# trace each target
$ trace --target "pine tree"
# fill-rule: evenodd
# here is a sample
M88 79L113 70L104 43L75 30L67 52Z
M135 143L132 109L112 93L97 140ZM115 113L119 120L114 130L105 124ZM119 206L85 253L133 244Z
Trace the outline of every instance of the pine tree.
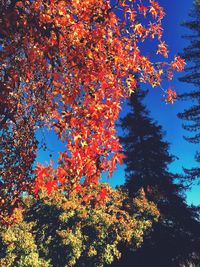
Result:
M121 122L122 129L129 132L125 136L120 138L121 141L124 146L126 157L124 161L126 165L125 171L126 173L126 187L128 188L130 196L134 196L141 187L143 187L149 198L154 201L158 196L156 187L159 187L159 194L165 194L167 184L171 184L171 178L166 171L168 165L173 161L173 157L169 154L168 149L169 145L167 142L163 142L162 137L163 133L161 127L152 121L148 111L142 103L142 99L146 96L146 92L142 91L137 91L131 95L130 102L131 111ZM161 181L159 177L165 175L166 179Z
M123 145L126 157L124 161L126 165L125 171L126 173L126 179L125 186L128 190L131 198L137 194L140 188L144 188L146 195L149 200L154 201L157 205L161 215L158 223L155 223L152 229L145 238L143 246L137 252L125 252L120 264L115 266L159 267L162 266L169 267L173 266L176 267L182 264L187 264L188 261L195 263L199 260L200 232L200 224L198 220L198 209L194 207L190 207L186 204L184 194L184 189L182 185L178 183L177 176L168 171L168 165L173 161L173 157L169 152L169 144L162 139L164 135L161 127L151 119L148 111L142 102L146 93L139 90L131 95L129 104L131 111L121 120L122 129L124 129L124 136L120 138Z
M184 93L185 94L180 95L180 99L188 100L192 100L192 106L186 108L183 112L178 114L178 117L187 122L182 125L184 129L192 133L189 137L185 137L186 140L192 143L196 144L200 144L200 0L194 1L194 7L192 11L189 15L190 15L191 20L183 23L183 26L190 30L191 33L184 37L188 39L190 43L184 50L182 57L187 61L187 66L185 69L186 75L178 80L186 83L194 85L195 89L191 89L188 85L188 92ZM189 170L184 168L186 174L186 178L192 180L200 178L200 167L195 167ZM198 151L195 157L198 164L200 164L200 153Z

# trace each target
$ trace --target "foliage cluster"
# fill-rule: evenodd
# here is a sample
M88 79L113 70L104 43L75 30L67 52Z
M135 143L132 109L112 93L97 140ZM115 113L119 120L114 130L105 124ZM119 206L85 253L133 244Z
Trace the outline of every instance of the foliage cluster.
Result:
M120 248L122 244L131 247L135 249L141 245L143 238L144 232L151 227L153 221L158 219L159 215L157 208L152 202L147 201L143 190L131 201L126 192L121 189L112 189L106 184L101 184L100 187L106 187L110 194L106 202L95 206L93 200L86 204L81 195L74 192L69 198L59 191L55 191L49 196L46 192L41 193L41 197L37 200L26 198L27 209L16 208L9 222L16 221L9 226L3 225L0 226L0 242L1 246L0 255L0 265L3 267L48 267L53 266L57 267L84 266L98 267L112 263L115 259L119 259L121 255ZM93 186L90 190L93 192L98 191Z
M163 8L155 0L141 1L118 0L113 6L111 1L99 0L87 0L83 1L75 0L40 0L36 1L22 0L0 1L1 18L0 23L0 83L1 89L0 128L0 209L2 213L6 209L10 215L16 206L20 205L22 192L33 193L34 187L38 188L41 184L47 186L49 191L55 184L72 188L84 179L84 186L97 183L102 171L108 171L110 176L117 164L122 162L121 146L116 135L115 122L118 117L121 99L128 96L135 90L137 82L134 75L138 74L141 82L148 83L154 87L159 86L166 77L171 81L174 71L183 71L184 61L178 55L170 62L163 61L162 56L167 57L168 53L167 45L162 39L163 32L162 25L162 20L165 14ZM34 135L38 128L45 126L56 132L58 136L65 144L65 151L60 153L59 166L55 171L54 180L45 182L42 176L36 172L36 180L33 174L33 165L37 152L37 141ZM155 40L155 51L158 55L159 63L142 53L141 43L149 39ZM166 102L172 102L177 94L170 88L166 92ZM61 183L59 174L60 170L63 174Z
M145 197L146 187L138 192L132 202L125 191L111 189L108 185L98 184L102 171L107 171L111 175L117 164L123 161L122 147L116 133L115 122L118 117L122 98L126 98L136 89L138 76L139 81L162 88L162 80L166 78L171 81L174 71L183 71L185 61L178 55L170 62L163 61L162 56L167 57L169 52L166 44L162 39L163 32L162 23L165 14L163 8L154 0L143 1L127 0L118 0L114 5L112 1L98 0L36 0L6 0L0 2L0 88L0 209L1 266L31 267L44 266L102 266L110 263L120 257L121 247L128 245L135 249L141 245L144 233L159 216L156 206ZM35 169L34 164L38 148L36 137L37 129L47 127L56 133L59 139L63 141L64 151L60 153L56 167L37 164ZM149 39L155 40L155 51L158 61L142 53L141 43ZM165 92L166 103L173 102L177 93L170 87Z

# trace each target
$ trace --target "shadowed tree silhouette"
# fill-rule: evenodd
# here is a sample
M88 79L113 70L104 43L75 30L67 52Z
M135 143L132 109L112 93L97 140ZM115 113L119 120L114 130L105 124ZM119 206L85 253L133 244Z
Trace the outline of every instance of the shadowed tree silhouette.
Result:
M180 99L185 100L191 100L192 102L191 106L186 108L184 111L178 114L178 117L187 122L183 124L183 128L191 133L192 133L189 137L185 137L186 140L192 143L196 144L200 144L200 0L194 2L193 10L189 13L190 20L181 24L190 30L190 34L183 37L187 39L191 42L184 50L182 56L186 61L188 65L185 69L186 75L178 80L186 83L194 85L196 89L190 89L190 86L188 86L188 92L185 93L179 96ZM195 158L198 164L197 167L190 169L184 169L186 176L187 180L189 179L192 181L196 179L200 179L200 152L197 152Z
M198 208L188 206L185 201L184 188L178 181L178 176L169 172L168 166L174 159L169 152L169 144L163 140L164 134L161 127L151 119L148 111L142 102L147 92L137 90L131 96L129 104L131 110L121 121L121 126L124 131L124 136L119 139L123 145L126 157L124 161L126 165L125 171L126 177L125 187L128 189L130 197L136 196L139 190L143 187L148 200L154 201L157 205L161 215L159 221L153 225L153 228L146 234L142 247L136 251L129 251L124 247L124 253L120 262L112 266L120 266L155 267L165 266L167 267L174 266L183 266L189 262L194 263L198 262L199 258L200 234L200 224L198 220Z

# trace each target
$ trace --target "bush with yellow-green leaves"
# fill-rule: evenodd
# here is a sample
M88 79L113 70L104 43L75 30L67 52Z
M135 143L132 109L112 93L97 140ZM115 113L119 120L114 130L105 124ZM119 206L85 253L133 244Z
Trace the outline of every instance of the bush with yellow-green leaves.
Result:
M15 209L12 218L7 218L13 223L8 225L4 224L0 225L0 267L60 267L85 266L100 267L110 263L121 257L120 248L121 245L131 246L134 250L142 244L144 232L151 227L153 221L158 219L159 214L155 205L146 199L142 190L136 199L130 200L126 192L121 189L112 189L105 183L100 185L94 185L90 187L87 197L76 191L76 190L69 195L56 191L49 196L43 192L37 200L26 197L27 207L23 209L19 208ZM99 191L99 187L102 193L102 199L95 200L95 192Z

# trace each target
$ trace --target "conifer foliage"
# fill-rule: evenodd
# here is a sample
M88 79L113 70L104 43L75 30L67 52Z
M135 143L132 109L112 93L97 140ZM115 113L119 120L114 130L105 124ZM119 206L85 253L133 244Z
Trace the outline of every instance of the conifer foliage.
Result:
M182 56L187 62L187 66L185 69L186 75L180 78L180 81L187 83L187 92L179 96L180 99L187 100L191 100L191 106L186 108L183 112L179 113L178 116L180 118L184 121L183 126L184 129L190 132L189 136L185 137L186 140L199 146L200 142L200 1L198 0L194 2L193 10L189 13L190 20L182 24L191 32L184 37L191 43L184 49ZM184 169L185 171L186 177L192 181L198 178L200 179L200 151L198 151L195 156L197 163L197 167L190 169Z
M131 111L122 121L121 125L125 132L125 136L121 137L120 139L125 151L126 158L124 160L126 166L125 170L126 174L126 186L129 190L131 196L133 197L141 187L144 187L145 192L153 199L158 197L158 191L161 197L166 193L166 183L170 184L170 178L169 177L164 180L159 178L163 176L168 176L167 165L173 161L172 157L168 151L168 143L162 140L163 135L161 127L153 122L147 109L142 103L142 101L147 92L137 90L136 92L131 95L129 104Z
M128 189L130 197L136 196L141 188L143 188L148 199L155 202L161 215L159 221L153 225L152 230L147 234L141 249L134 253L125 254L121 265L129 264L132 260L138 267L177 266L190 262L194 263L199 260L200 232L200 224L198 220L199 216L197 208L188 206L185 201L184 193L184 189L175 175L169 172L168 168L173 159L169 152L169 144L162 139L164 135L161 127L152 120L148 111L142 102L146 93L140 90L136 90L131 96L129 103L131 110L122 120L121 124L124 131L124 136L120 138L123 145L126 158L124 160L126 166L125 170L126 176L125 188Z

